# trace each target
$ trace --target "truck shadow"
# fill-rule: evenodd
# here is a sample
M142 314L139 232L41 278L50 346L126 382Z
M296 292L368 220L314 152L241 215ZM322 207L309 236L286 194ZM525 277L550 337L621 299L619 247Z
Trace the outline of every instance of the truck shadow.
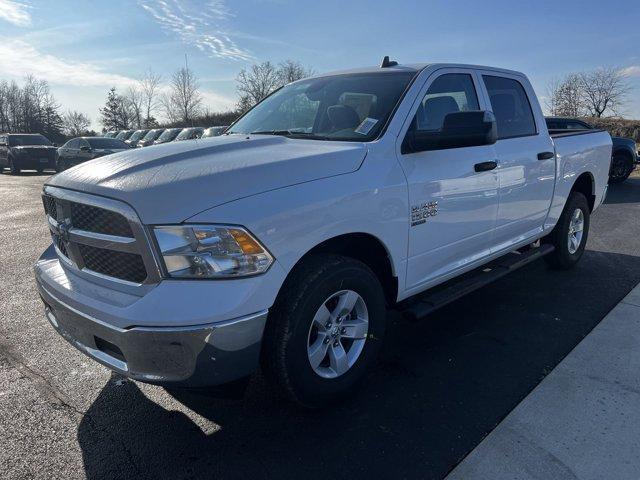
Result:
M489 433L640 280L640 257L587 250L584 260L572 271L551 273L543 262L537 262L450 305L421 322L410 323L389 311L390 328L381 360L356 396L337 406L318 412L302 411L279 400L259 376L251 381L243 395L206 396L184 391L172 391L170 395L146 388L159 402L152 401L134 382L122 382L115 374L90 406L79 425L78 437L88 478L354 478L441 478Z
M640 177L633 177L620 184L609 185L607 196L605 200L605 204L640 203Z

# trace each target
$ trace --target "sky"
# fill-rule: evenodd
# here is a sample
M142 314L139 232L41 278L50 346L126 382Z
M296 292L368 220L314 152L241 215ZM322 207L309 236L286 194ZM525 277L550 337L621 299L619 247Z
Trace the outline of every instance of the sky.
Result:
M320 1L288 0L109 0L0 0L0 79L22 81L28 73L47 80L61 106L88 114L98 129L99 109L105 102L108 89L114 86L122 93L150 69L166 79L187 60L199 79L206 106L213 111L232 109L237 99L235 79L238 72L256 62L295 59L319 72L379 64L385 54L401 63L446 62L481 64L518 70L527 73L544 105L548 83L567 74L606 66L625 70L632 90L624 113L627 118L640 118L640 0L490 1L372 0L366 1L324 0Z

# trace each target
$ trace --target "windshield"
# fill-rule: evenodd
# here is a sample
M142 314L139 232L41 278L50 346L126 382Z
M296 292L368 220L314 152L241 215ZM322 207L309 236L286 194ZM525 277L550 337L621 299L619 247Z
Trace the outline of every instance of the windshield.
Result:
M101 137L99 138L92 138L86 139L92 148L97 149L121 149L130 148L125 143L119 140L115 139Z
M176 138L176 140L184 140L198 138L199 134L204 130L201 128L196 127L194 128L189 128L182 130L182 131Z
M182 129L176 128L172 129L168 129L163 132L158 139L159 142L165 142L172 141L178 134L181 130Z
M130 140L135 141L136 141L143 137L147 132L147 130L139 130L135 132L134 132L132 136L131 135Z
M156 129L152 130L151 130L144 136L143 140L146 141L154 140L161 134L162 130Z
M382 129L390 115L415 73L394 71L389 73L345 74L305 80L288 85L271 95L243 116L227 133L255 133L285 135L297 138L312 138L326 140L368 141L374 139Z
M218 136L222 135L227 127L225 126L220 126L216 127L211 127L206 129L202 135L202 138L205 138Z
M131 135L132 131L128 130L130 131L121 131L120 134L119 132L115 138L122 140L125 140Z
M9 146L51 146L51 142L45 137L41 135L10 135L8 138L8 142Z

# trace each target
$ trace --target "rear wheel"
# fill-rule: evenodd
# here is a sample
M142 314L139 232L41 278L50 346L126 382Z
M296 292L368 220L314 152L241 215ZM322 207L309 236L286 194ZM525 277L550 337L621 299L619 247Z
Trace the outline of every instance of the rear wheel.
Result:
M377 356L384 335L386 310L383 290L376 276L365 264L350 258L334 255L323 254L310 257L291 274L269 316L263 346L262 363L266 376L275 383L286 397L304 406L312 408L323 406L352 392L358 385Z
M626 155L621 153L617 153L612 156L609 178L609 182L613 184L620 183L624 182L629 176L633 170L633 164L631 159Z
M590 209L586 198L582 193L576 192L571 192L561 216L556 226L552 232L545 240L554 246L555 250L550 254L546 255L544 258L552 267L560 269L568 269L573 267L580 259L584 252L586 245L589 230L590 220Z

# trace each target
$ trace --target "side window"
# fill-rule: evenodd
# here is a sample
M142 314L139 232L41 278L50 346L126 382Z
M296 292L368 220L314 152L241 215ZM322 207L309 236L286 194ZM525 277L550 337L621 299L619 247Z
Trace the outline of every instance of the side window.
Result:
M442 129L444 119L447 114L463 111L479 110L479 105L471 74L443 74L432 83L419 107L415 117L415 129L419 131L438 131Z
M483 80L488 92L493 112L496 118L497 126L498 138L503 139L522 136L535 135L537 132L533 113L526 93L520 82L509 78L493 76L483 75Z
M477 95L471 74L466 74L444 74L435 79L428 89L418 108L402 145L401 153L408 153L471 146L469 142L447 136L443 130L445 120L449 114L464 112L476 112L481 114ZM473 120L469 118L458 118L453 121L458 127ZM453 120L450 116L447 123Z
M70 141L68 147L66 148L75 149L79 148L79 139L74 139Z

